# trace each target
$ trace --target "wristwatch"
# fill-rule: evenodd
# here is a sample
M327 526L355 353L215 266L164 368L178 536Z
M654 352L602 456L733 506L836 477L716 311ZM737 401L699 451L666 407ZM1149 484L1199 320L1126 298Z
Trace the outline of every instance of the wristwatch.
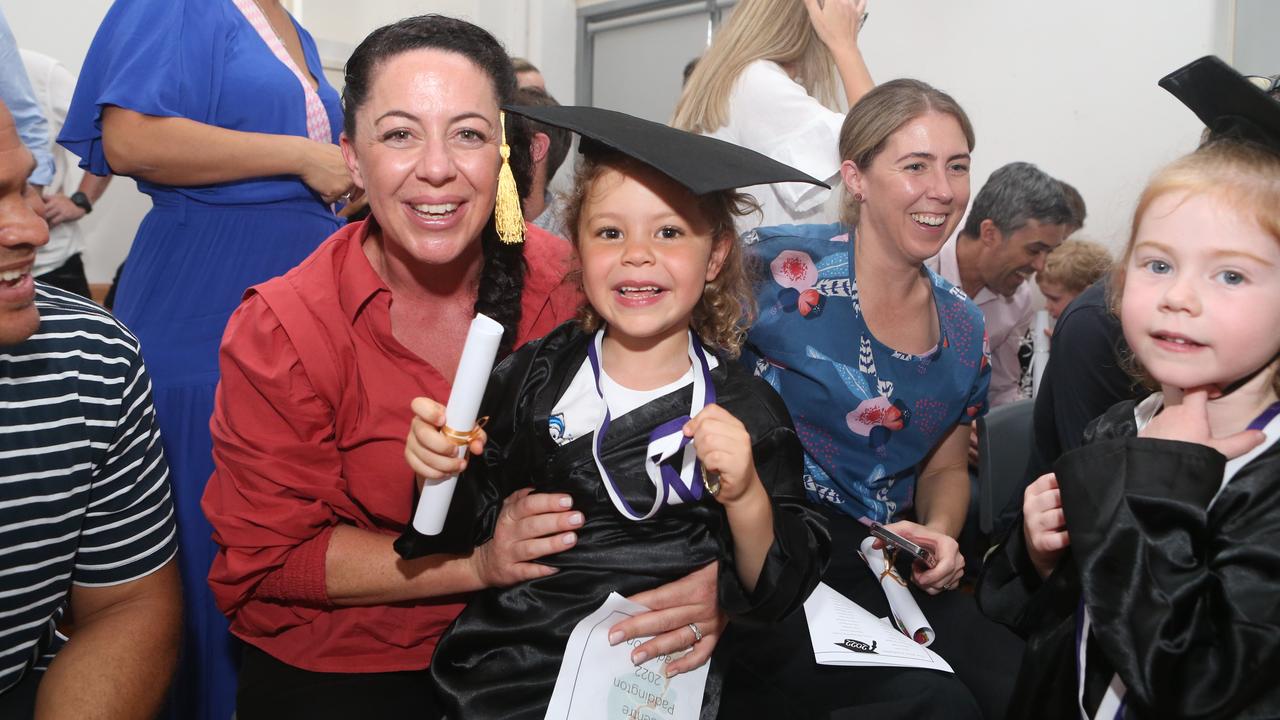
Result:
M69 199L73 204L84 210L86 214L92 213L93 207L92 203L84 192L77 191L70 196Z

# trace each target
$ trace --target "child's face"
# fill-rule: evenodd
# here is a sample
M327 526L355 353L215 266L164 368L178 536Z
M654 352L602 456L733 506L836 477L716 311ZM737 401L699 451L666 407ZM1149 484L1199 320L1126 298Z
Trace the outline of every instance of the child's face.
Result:
M702 215L695 196L657 171L642 167L629 167L625 174L612 168L603 169L586 195L578 227L578 242L586 299L608 325L610 334L620 339L643 340L653 344L686 331L705 284L717 276L729 249L729 238L714 242L710 225Z
M1163 386L1185 389L1207 386L1221 388L1266 364L1280 348L1280 244L1247 216L1209 196L1172 193L1155 199L1142 216L1127 269L1120 313L1125 337L1144 369Z
M1041 293L1045 299L1045 306L1053 320L1058 319L1062 312L1078 294L1068 290L1058 283L1050 280L1041 280L1038 275L1036 281Z

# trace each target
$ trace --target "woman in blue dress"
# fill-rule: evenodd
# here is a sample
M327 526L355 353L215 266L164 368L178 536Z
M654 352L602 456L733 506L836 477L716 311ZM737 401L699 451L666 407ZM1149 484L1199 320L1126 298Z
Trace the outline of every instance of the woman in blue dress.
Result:
M324 78L315 42L275 0L116 0L99 28L83 66L60 142L82 158L81 165L93 173L130 175L153 201L127 257L113 310L139 338L153 381L155 402L176 501L186 613L184 659L174 683L173 714L183 718L229 718L233 711L236 682L233 650L225 619L212 602L206 578L215 549L198 503L212 468L209 424L218 377L218 348L226 322L247 287L283 273L303 259L341 224L330 205L353 187L336 143L341 127L340 97Z
M984 411L989 377L982 312L957 289L923 266L960 222L970 195L969 164L975 136L965 113L951 97L915 80L895 80L873 89L850 111L841 129L839 147L846 198L841 224L764 227L745 236L762 276L757 289L759 315L744 346L743 359L780 393L791 413L805 451L805 485L811 503L826 517L832 537L832 556L822 581L880 617L889 614L884 591L857 553L872 520L933 551L937 566L918 563L909 572L913 594L937 636L931 647L957 670L954 677L933 671L890 668L846 668L815 665L803 619L791 618L781 632L747 638L752 652L739 652L740 686L802 700L786 707L798 717L843 716L856 710L881 717L950 718L1002 715L1016 670L1021 646L1010 633L981 617L971 595L954 592L965 567L956 540L964 524L969 496L967 461L969 424Z

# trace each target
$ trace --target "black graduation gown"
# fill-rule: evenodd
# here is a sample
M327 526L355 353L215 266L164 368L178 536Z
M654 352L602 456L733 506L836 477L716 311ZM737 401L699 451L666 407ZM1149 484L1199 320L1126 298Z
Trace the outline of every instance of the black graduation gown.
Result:
M722 506L707 494L698 502L665 507L649 520L637 522L623 517L610 501L591 454L594 433L579 437L560 448L548 433L549 414L586 358L591 336L567 322L539 341L528 344L498 366L489 382L482 406L489 438L481 463L474 459L461 479L442 535L430 539L409 531L397 545L404 555L466 551L490 538L504 498L519 488L569 493L586 518L575 547L542 560L559 569L555 575L475 594L439 643L430 668L449 718L541 718L549 701L569 635L578 622L597 608L612 590L626 596L676 580L719 559L719 603L735 621L775 622L801 606L818 582L828 556L829 539L820 517L806 506L802 481L802 450L783 402L770 387L732 362L723 362L711 372L718 403L743 422L750 433L757 471L773 501L775 538L754 593L741 586L734 567L730 529ZM690 410L692 388L688 386L613 420L601 454L631 507L649 508L655 493L642 464L651 429ZM717 707L719 682L708 681L703 714Z
M1056 466L1071 546L1053 573L1042 582L1029 561L1020 522L989 558L977 594L983 611L1029 638L1009 718L1077 718L1076 631L1081 600L1088 609L1093 626L1088 663L1091 708L1114 671L1126 684L1125 718L1277 718L1280 712L1280 444L1274 445L1244 466L1209 507L1223 476L1225 457L1208 447L1190 443L1136 438L1135 401L1123 401L1099 418L1086 434L1086 446L1066 454Z

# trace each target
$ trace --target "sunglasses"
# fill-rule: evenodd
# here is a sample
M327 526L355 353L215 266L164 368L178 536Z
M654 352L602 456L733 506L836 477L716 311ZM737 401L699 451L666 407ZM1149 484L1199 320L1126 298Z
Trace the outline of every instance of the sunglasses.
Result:
M1249 75L1244 78L1265 93L1274 94L1280 91L1280 75L1269 76L1255 75Z

